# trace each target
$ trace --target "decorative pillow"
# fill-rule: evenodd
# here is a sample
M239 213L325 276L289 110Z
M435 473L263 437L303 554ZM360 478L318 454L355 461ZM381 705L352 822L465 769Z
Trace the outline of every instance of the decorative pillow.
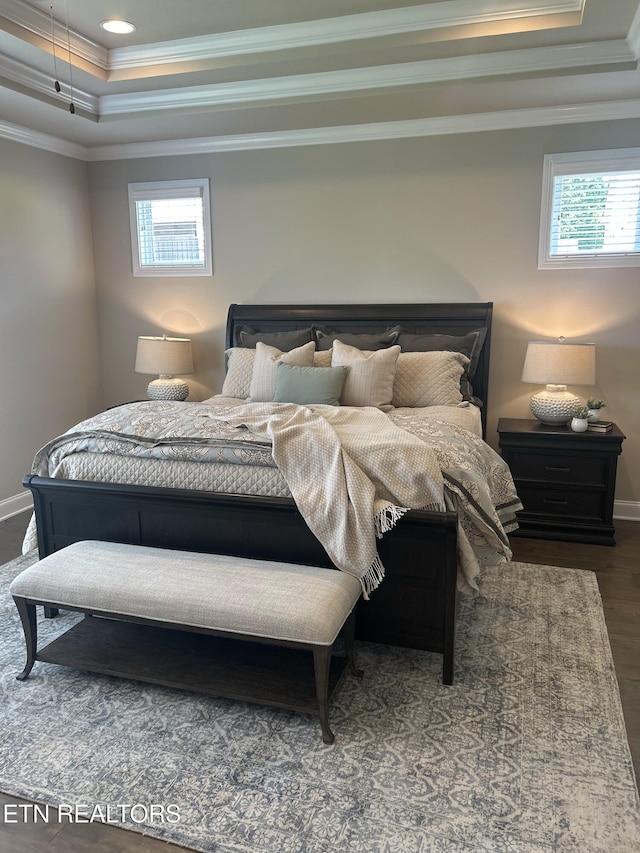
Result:
M397 361L392 402L394 406L422 407L440 405L456 405L462 401L460 382L465 368L470 360L459 352L434 351L432 352L401 352Z
M343 343L336 339L333 346L332 366L347 366L348 371L340 401L342 405L355 406L371 406L381 408L391 405L396 364L400 350L399 346L392 346L387 349L375 351L365 351Z
M344 366L330 367L301 367L281 362L277 365L277 373L276 386L273 398L275 402L295 403L301 405L322 404L336 406L340 406L340 399L348 369Z
M401 331L398 342L404 352L451 351L459 352L469 358L469 363L461 378L461 392L464 399L475 401L471 381L475 375L481 351L488 331L485 327L460 336L441 334L410 334Z
M251 381L256 350L252 349L234 347L224 351L227 358L227 369L221 394L225 396L245 399L249 397Z
M389 328L384 332L373 334L355 334L339 332L322 327L314 327L318 350L330 350L334 341L338 339L343 343L361 350L374 351L389 347L395 343L401 331L401 326Z
M331 367L332 354L333 350L330 349L319 352L317 350L314 354L314 367Z
M250 387L250 399L255 402L263 402L272 401L276 385L278 363L283 362L300 366L312 367L313 363L313 356L315 349L315 343L311 342L285 353L278 349L258 341L256 344L255 357Z
M315 341L314 329L311 327L290 331L267 333L269 332L257 332L252 328L244 326L240 329L239 337L242 347L255 348L257 343L261 342L273 347L277 348L283 352L288 352L311 341Z

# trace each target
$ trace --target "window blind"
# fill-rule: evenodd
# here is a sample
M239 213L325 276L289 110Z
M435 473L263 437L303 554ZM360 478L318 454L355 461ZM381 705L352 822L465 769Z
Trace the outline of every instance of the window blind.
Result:
M553 213L552 217L550 255L568 255L583 253L624 253L640 251L640 171L608 174L596 173L556 177L554 181Z

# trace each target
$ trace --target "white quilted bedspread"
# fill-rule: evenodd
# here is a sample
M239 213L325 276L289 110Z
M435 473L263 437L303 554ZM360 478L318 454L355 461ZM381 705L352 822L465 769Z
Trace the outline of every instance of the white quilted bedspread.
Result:
M217 396L201 403L146 402L117 407L79 424L43 447L34 458L33 473L46 477L282 497L291 497L291 489L274 461L270 441L223 422L225 417L247 401ZM507 533L516 526L514 511L521 509L508 468L499 456L481 439L479 410L472 406L435 406L427 409L397 408L387 414L393 424L425 442L437 458L444 482L443 502L458 511L461 573L460 587L473 587L481 565L511 558ZM33 524L26 536L23 551L36 546Z

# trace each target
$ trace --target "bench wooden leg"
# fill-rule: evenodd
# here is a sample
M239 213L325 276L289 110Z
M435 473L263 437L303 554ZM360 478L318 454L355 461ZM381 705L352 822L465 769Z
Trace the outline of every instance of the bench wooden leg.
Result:
M335 738L329 727L328 704L328 696L329 678L332 650L332 646L318 646L313 648L316 691L323 741L328 744L333 743Z
M25 638L27 654L27 661L23 670L16 678L23 682L28 676L34 664L36 658L37 644L37 633L36 610L35 605L27 603L24 598L14 597L14 598L21 620Z
M356 618L356 606L347 619L343 627L343 634L346 658L349 670L355 677L363 677L363 670L359 669L356 664L354 647Z

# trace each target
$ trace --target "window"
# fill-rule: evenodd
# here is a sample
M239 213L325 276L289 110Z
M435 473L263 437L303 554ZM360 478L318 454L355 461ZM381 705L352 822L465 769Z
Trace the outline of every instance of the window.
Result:
M132 246L133 276L167 276L212 275L211 235L208 179L169 181L129 184L129 204Z
M622 149L579 153L546 155L544 161L542 204L538 264L539 268L555 267L640 266L640 149Z

